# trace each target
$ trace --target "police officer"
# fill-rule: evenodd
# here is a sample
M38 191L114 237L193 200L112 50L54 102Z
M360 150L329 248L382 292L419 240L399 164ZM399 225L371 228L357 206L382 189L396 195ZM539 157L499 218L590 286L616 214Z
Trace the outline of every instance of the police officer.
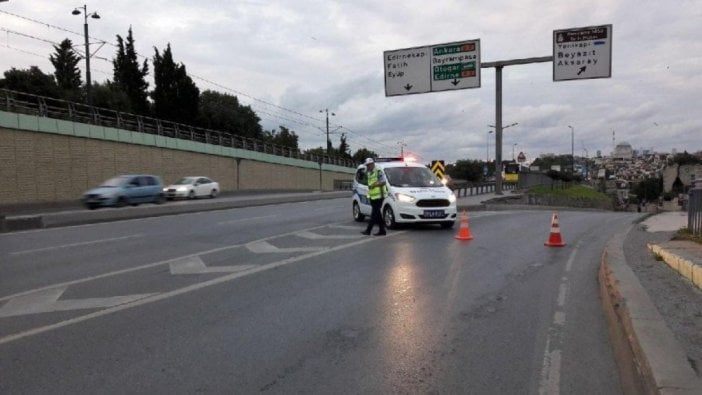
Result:
M372 209L370 221L365 231L360 232L365 235L370 235L374 224L378 224L379 230L373 235L380 236L386 235L384 223L381 212L382 203L386 195L386 181L384 176L380 170L375 168L375 163L373 158L367 158L364 163L367 169L368 192L367 196L370 202Z

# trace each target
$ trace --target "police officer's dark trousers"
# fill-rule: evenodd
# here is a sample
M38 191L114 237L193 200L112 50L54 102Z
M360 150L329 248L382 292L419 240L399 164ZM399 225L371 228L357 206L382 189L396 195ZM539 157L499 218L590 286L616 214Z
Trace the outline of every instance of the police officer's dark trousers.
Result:
M365 232L366 234L370 234L374 224L377 224L379 227L378 235L382 235L386 233L385 226L382 216L381 211L383 200L381 197L381 199L369 200L372 208L371 217L368 225Z

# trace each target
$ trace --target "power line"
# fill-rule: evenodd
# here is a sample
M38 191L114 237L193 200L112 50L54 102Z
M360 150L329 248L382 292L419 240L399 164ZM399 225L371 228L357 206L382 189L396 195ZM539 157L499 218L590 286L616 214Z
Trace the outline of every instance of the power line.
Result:
M318 122L323 122L323 120L315 117L304 114L298 111L281 106L275 104L221 84L195 74L188 74L193 78L248 99L260 105L255 106L252 102L251 107L256 107L256 112L272 117L295 123L307 127L314 127L307 120ZM4 14L54 29L73 34L80 37L84 37L82 33L77 32L55 25L2 10L0 10L0 13ZM387 147L393 149L390 145L371 139L347 127L340 125L333 125L333 126L347 131L374 144ZM8 29L3 27L3 31L54 45L60 44L50 40L24 33ZM266 111L261 109L261 105L270 107L306 120L298 120ZM7 45L2 45L13 50L30 54L34 56L45 57L45 56L23 50ZM94 37L89 38L117 48L119 46L111 42ZM93 56L93 58L112 63L112 61L104 57ZM148 60L150 58L135 52L138 57ZM109 74L100 70L95 70L104 74L109 76Z

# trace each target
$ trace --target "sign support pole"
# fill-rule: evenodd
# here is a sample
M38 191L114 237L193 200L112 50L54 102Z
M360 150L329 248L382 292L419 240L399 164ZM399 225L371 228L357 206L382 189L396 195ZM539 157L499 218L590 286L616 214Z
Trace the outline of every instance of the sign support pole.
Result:
M495 194L499 195L503 195L502 164L502 133L503 129L502 124L502 70L504 66L536 63L553 62L553 56L540 57L481 63L481 68L490 68L494 67L496 70L496 102L495 136L496 140L495 149L495 177L496 181L495 186Z

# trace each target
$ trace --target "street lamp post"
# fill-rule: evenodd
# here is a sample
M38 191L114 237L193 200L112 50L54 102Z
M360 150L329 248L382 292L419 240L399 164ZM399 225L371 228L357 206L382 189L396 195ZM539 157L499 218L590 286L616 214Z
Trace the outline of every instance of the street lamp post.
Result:
M93 19L101 19L97 12L87 13L87 4L82 7L75 8L72 12L73 15L79 15L82 13L84 16L84 25L85 47L86 75L86 98L88 105L92 104L91 95L91 85L90 62L89 37L88 28L88 24L87 20L89 15Z
M323 109L325 110L319 110L320 113L325 112L326 114L326 144L327 148L326 149L327 155L330 155L331 143L329 137L329 113L328 109ZM332 112L331 115L335 117L335 113Z
M574 128L570 125L567 126L571 129L571 174L574 175Z

